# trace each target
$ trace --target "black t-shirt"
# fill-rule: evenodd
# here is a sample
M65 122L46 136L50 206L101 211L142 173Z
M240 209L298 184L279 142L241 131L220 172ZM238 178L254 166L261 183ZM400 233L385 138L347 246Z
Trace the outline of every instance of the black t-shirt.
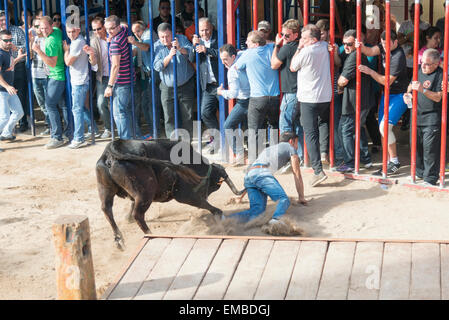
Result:
M7 71L11 66L13 62L13 59L11 53L0 49L0 66L1 70L0 73L3 78L8 84L12 86L14 81L14 72L13 70ZM5 92L7 91L4 87L0 85L0 91Z
M345 86L344 91L342 105L342 115L354 114L356 110L356 90L357 52L355 51L346 56L346 57L342 71L341 76L349 80L348 84ZM369 109L371 102L373 98L371 87L371 81L370 77L362 72L361 97L361 110ZM362 64L368 67L369 63L367 57L364 55L362 55Z
M391 84L390 89L390 94L399 94L407 92L409 81L407 74L407 70L406 57L402 47L398 46L396 49L391 51L390 68L390 75L397 77L395 81ZM385 74L385 66L386 54L383 47L380 43L378 46L380 50L382 57L382 64L381 71L384 76Z
M427 97L422 93L418 92L417 122L417 126L424 126L435 125L439 126L441 124L442 102L435 102ZM418 76L418 81L422 83L425 89L435 92L442 92L441 86L443 79L443 70L439 67L432 73L427 75L423 73L421 67L419 67Z
M291 61L297 49L299 42L297 41L293 41L286 44L279 50L277 55L278 59L282 61L283 63L280 68L281 78L281 85L283 93L297 93L297 72L291 72L290 67Z

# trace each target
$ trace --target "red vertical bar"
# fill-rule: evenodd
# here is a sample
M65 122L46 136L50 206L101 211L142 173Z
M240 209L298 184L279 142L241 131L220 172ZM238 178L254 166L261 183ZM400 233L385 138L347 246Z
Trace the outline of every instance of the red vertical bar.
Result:
M277 4L278 6L278 32L280 33L282 32L283 18L283 0L278 0Z
M357 64L356 75L356 115L355 138L355 173L358 174L360 167L360 149L361 125L360 121L361 113L361 80L362 78L361 71L358 69L362 62L362 56L361 47L357 48L356 66ZM361 5L361 1L357 0L356 15L356 19L357 27L356 25L357 33L357 38L359 42L361 42L362 22Z
M334 92L334 79L335 75L334 64L334 56L335 50L334 46L335 42L335 0L330 0L330 36L329 41L332 47L332 51L330 53L330 66L332 89L332 98L330 108L330 115L329 138L329 159L330 165L329 163L330 169L334 167L334 162L335 157L334 148L334 128L335 124L334 119L334 103L335 99Z
M416 161L417 139L417 103L418 93L415 89L413 92L412 124L411 129L412 136L411 139L411 178L414 183L416 179ZM414 37L414 54L413 77L413 81L418 81L418 72L419 68L418 64L419 42L419 37ZM414 34L417 35L419 34L419 19L420 9L419 0L415 0L415 9Z
M234 0L230 0L226 2L226 24L227 36L226 34L227 39L227 43L232 44L235 48L236 42L236 33L235 29L236 25L235 20L235 11ZM228 114L231 112L235 104L235 100L229 100L228 103Z
M442 110L442 117L441 140L441 146L440 169L440 187L443 188L445 184L445 175L446 153L446 146L447 142L446 138L447 124L447 108L448 98L447 94L448 84L448 70L449 56L448 58L449 50L449 0L446 0L445 4L445 22L444 57L444 63L443 70L444 68L443 79L443 87Z
M304 0L303 7L303 22L304 26L308 24L309 22L309 0ZM304 163L305 167L309 167L309 162L308 153L305 136L304 134Z
M303 12L304 18L303 16L304 26L308 24L309 24L309 0L304 0L303 7Z
M258 0L253 0L253 30L257 30L258 22Z
M390 0L386 0L385 21L386 41L386 45L385 52L386 50L385 73L385 78L384 101L384 131L383 154L383 178L387 177L388 148L388 138L389 116L389 105L390 83L390 72L391 50L391 15Z

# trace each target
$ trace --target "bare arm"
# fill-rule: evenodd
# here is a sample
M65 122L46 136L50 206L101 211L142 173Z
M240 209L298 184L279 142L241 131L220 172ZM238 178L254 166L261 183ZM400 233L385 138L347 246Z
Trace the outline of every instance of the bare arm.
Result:
M298 195L298 202L305 205L307 203L304 197L304 186L301 174L300 167L300 161L298 155L293 155L291 158L291 164L292 166L295 183L296 188Z
M32 48L41 58L46 65L52 68L56 67L58 58L57 56L51 57L47 56L41 49L39 44L35 43L34 43Z
M121 55L113 55L111 58L111 67L110 76L108 84L112 86L114 85L117 79L119 71L120 65Z

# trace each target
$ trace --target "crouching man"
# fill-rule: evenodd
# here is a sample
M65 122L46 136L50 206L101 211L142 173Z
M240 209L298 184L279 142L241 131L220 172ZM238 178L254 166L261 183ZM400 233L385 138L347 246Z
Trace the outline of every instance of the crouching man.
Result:
M274 201L278 202L276 209L269 223L270 225L283 223L279 219L285 214L290 205L290 200L282 187L272 174L284 166L290 161L292 166L296 189L298 194L298 203L304 205L308 204L304 197L304 187L300 169L300 161L297 154L298 142L298 136L291 132L284 132L281 136L279 144L266 148L249 168L244 180L244 185L247 191L250 203L250 209L245 211L233 214L227 217L237 219L241 222L247 222L259 216L265 212L267 203L267 195Z

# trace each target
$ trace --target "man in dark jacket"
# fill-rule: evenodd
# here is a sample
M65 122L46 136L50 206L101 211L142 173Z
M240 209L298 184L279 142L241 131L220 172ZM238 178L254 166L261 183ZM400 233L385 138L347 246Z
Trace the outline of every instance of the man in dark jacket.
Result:
M218 60L219 56L217 35L211 22L208 18L201 18L199 21L199 35L194 35L192 42L194 46L194 50L199 53L200 63L200 83L202 92L201 113L202 120L208 129L214 129L218 130L219 126L216 114L218 106L217 92L218 84ZM218 139L215 139L209 146L218 149Z

